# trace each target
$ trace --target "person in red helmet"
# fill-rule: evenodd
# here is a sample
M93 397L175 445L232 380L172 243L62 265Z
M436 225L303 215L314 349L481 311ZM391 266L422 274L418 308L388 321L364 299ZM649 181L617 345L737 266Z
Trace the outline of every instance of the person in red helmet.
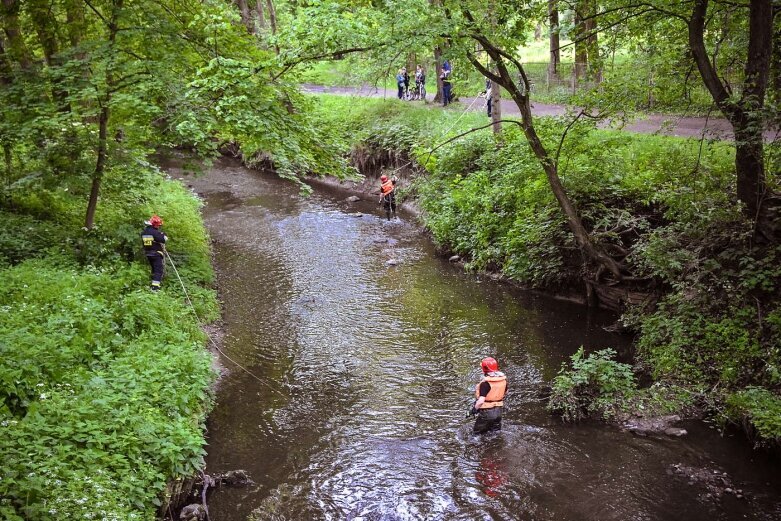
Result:
M162 218L154 214L149 221L145 222L146 226L141 235L145 255L151 266L151 288L154 292L160 289L164 273L164 260L165 244L168 238L160 229L163 224Z
M395 192L395 188L397 183L397 179L395 176L390 179L384 174L380 176L381 188L381 195L379 203L383 205L386 211L387 220L390 220L392 211L395 216L396 211Z
M507 380L505 374L499 371L498 363L493 357L486 357L481 362L481 368L484 376L475 388L475 402L469 414L477 416L473 430L474 434L480 434L501 429L501 422L504 405L504 400L507 390Z

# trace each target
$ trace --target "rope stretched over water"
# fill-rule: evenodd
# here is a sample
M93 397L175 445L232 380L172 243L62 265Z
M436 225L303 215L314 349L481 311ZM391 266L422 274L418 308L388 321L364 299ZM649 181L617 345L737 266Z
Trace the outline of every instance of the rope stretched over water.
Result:
M286 397L286 395L275 388L270 384L253 373L230 357L223 351L222 351L217 343L204 329L204 324L198 315L188 293L184 284L172 259L166 250L164 250L166 257L170 263L183 290L190 308L196 320L213 347L223 356L238 367L251 376L256 380L281 396Z

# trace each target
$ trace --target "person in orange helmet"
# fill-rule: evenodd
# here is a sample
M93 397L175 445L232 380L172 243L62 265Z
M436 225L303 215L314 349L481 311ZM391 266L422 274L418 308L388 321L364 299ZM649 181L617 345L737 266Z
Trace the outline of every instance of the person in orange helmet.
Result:
M389 179L384 173L380 178L381 186L381 195L379 203L383 205L386 211L387 220L390 220L392 211L395 217L396 210L395 193L395 188L397 183L397 179L395 176Z
M164 262L165 244L168 238L160 229L163 224L162 218L154 214L149 221L145 222L146 226L141 235L145 255L150 264L151 270L151 288L154 292L160 289L164 273Z
M507 390L507 380L505 374L499 370L498 363L493 357L486 357L481 362L481 368L484 376L475 388L475 401L469 415L478 415L473 430L474 434L480 434L501 429L501 422L504 405L504 400Z

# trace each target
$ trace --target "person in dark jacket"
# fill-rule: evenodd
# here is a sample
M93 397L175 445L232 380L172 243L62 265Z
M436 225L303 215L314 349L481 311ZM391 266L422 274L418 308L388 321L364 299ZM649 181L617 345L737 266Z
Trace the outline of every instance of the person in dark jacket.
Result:
M448 68L447 69L443 67L441 70L440 78L442 82L443 89L442 96L443 106L447 106L452 100L452 91L451 74L452 70Z
M153 215L148 222L144 223L147 225L141 234L142 241L145 255L150 264L151 270L151 288L154 292L160 289L164 273L164 260L165 244L168 238L160 229L163 223L162 219L158 215Z

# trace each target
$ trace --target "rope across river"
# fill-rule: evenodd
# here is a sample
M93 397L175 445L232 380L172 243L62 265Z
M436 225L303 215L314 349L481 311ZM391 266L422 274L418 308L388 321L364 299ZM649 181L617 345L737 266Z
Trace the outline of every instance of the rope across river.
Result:
M182 288L189 306L196 320L211 344L221 355L241 369L256 380L271 390L283 397L287 397L286 395L274 387L265 380L253 373L238 362L234 360L221 349L218 344L204 329L204 324L198 315L184 284L180 276L173 260L168 253L167 250L163 250L167 259L170 263L179 282Z

